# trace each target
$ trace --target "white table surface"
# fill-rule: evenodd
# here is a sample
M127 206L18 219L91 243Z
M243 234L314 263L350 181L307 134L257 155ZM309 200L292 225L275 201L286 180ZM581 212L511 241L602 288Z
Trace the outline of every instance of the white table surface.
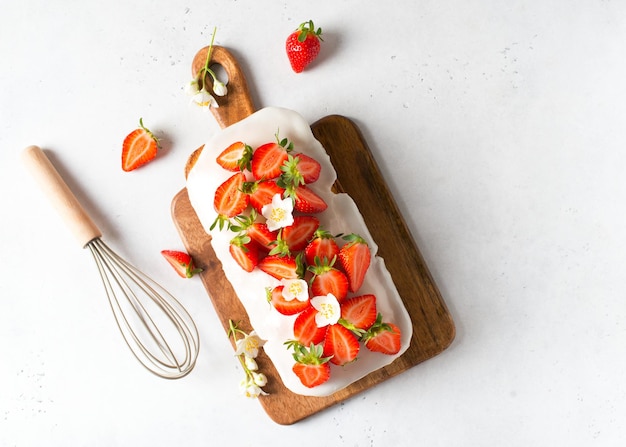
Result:
M626 175L626 3L618 1L537 1L459 0L376 2L321 0L313 2L206 1L86 1L0 0L0 193L2 212L0 287L0 446L140 445L293 445L554 446L623 445L626 440L626 280ZM159 252L183 247L170 215L170 201L184 185L183 167L188 154L219 129L211 116L190 105L181 88L190 78L190 63L196 51L208 44L213 26L218 28L216 43L230 48L241 60L256 106L276 105L299 110L311 123L328 114L348 115L360 126L456 322L457 337L444 353L372 389L290 427L272 423L259 404L238 394L240 371L200 279L179 280ZM91 255L79 247L19 162L19 152L32 143L45 149L117 251L157 279L185 303L199 326L202 346L196 370L180 381L166 381L149 374L132 358L117 332ZM315 66L299 75L292 73L283 51L284 39L300 22L312 19L325 30L322 54ZM121 141L141 118L162 138L164 146L156 161L130 174L120 169Z

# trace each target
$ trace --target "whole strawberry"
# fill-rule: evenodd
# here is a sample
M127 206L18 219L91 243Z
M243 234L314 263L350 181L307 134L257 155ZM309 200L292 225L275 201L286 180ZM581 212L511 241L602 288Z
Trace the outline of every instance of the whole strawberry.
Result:
M310 64L319 54L321 37L322 32L321 28L315 29L314 25L312 20L301 24L293 33L289 35L286 41L286 52L292 68L297 73L302 72L306 66Z

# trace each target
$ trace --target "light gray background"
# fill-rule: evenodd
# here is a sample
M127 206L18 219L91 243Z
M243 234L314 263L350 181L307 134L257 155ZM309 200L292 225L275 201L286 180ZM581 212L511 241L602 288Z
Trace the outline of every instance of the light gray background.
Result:
M0 193L2 213L0 287L0 446L109 445L274 445L575 446L624 445L626 312L624 216L626 212L625 148L626 4L618 1L431 0L385 2L341 0L307 2L118 0L88 1L0 0ZM237 387L241 374L200 280L179 280L158 252L183 247L170 217L170 201L184 185L183 167L189 154L218 129L212 117L191 106L183 91L195 52L208 44L213 26L218 26L217 43L228 47L239 57L257 107L273 105L297 109L310 123L328 114L344 114L359 124L457 323L457 339L443 354L363 394L291 427L273 424L258 403L239 396ZM21 166L17 155L31 143L47 150L116 250L160 281L184 302L198 323L202 346L197 368L186 379L172 382L153 377L138 365L120 339L89 253L80 249ZM300 75L292 73L282 48L288 32L310 18L326 31L319 62ZM164 148L155 162L130 174L120 169L121 141L141 117L163 140Z

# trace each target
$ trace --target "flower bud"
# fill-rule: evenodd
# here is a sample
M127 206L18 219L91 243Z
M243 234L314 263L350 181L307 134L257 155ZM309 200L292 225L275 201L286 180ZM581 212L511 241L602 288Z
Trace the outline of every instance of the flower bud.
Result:
M213 89L214 93L218 96L225 96L227 93L227 88L225 84L220 81L216 79L215 79L213 83Z
M259 373L253 372L252 375L254 382L257 386L261 387L267 384L267 378L263 373Z
M245 365L248 370L251 371L255 371L259 368L258 367L257 363L254 358L248 356L244 356Z

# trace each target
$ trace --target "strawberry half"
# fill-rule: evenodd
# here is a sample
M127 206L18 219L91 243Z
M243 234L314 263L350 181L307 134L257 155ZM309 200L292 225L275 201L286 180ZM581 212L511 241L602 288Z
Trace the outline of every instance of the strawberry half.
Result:
M322 31L321 28L315 29L313 21L303 22L292 34L291 32L286 41L286 52L291 66L294 72L301 73L318 55L321 47L320 43Z
M284 315L295 315L300 313L309 307L309 301L301 301L297 299L287 300L284 298L283 293L284 286L280 285L271 290L268 291L268 300L278 312Z
M245 182L243 186L243 191L249 195L249 202L258 214L261 214L263 206L271 203L274 195L278 194L282 197L285 189L281 187L273 180L265 181Z
M160 146L158 140L151 131L144 126L141 118L139 122L140 127L136 129L126 136L123 142L122 153L122 169L128 172L137 169L155 158L158 150Z
M341 305L341 323L358 334L369 329L375 323L377 318L376 297L372 294L363 295L354 297L345 300Z
M382 322L382 315L379 314L375 323L362 338L365 344L365 347L371 351L391 355L397 354L401 348L401 331L395 324Z
M300 313L294 322L293 330L295 339L303 346L309 346L312 344L317 345L323 341L326 333L326 327L318 327L315 318L317 311L314 307L310 306Z
M343 237L348 242L340 249L339 258L339 262L341 267L348 277L350 289L351 292L356 292L361 286L363 282L371 261L371 254L368 245L364 239L358 235L351 234Z
M308 348L296 342L291 341L286 343L286 345L294 347L294 352L293 357L296 362L291 369L305 387L312 388L318 386L329 380L330 376L330 372L329 358L323 356L323 349L321 345L312 345Z
M335 260L334 259L329 262L323 262L308 267L308 270L312 272L314 275L311 285L311 291L314 296L324 296L332 293L340 303L347 297L348 289L348 279L344 273L333 267Z
M219 221L220 231L228 219L237 216L245 210L249 202L248 195L243 192L242 188L245 181L245 175L240 172L231 176L218 187L215 193L214 202L214 208L218 215L217 220L211 225L212 230Z
M327 361L323 363L315 363L311 364L297 363L293 364L292 370L304 386L311 388L318 386L329 380L330 376L330 366Z
M289 154L287 159L281 167L281 182L285 185L292 185L293 187L304 184L312 183L318 180L321 172L321 164L314 159L304 154L298 153L300 154L293 155Z
M164 257L180 276L184 278L191 278L196 274L202 272L202 269L195 267L193 260L190 255L184 252L172 250L162 250L161 253Z
M281 174L281 167L288 158L288 154L293 148L293 144L286 139L279 140L278 135L276 135L277 142L271 142L261 145L254 151L251 162L251 170L256 180L266 180L278 178Z
M276 254L270 254L259 262L257 266L260 270L277 279L294 279L298 278L298 264L295 257L290 255Z
M282 238L287 244L291 252L303 251L315 233L319 226L319 219L313 216L306 215L304 216L295 216L293 224L287 227L282 230Z
M339 254L339 248L332 234L318 227L318 230L314 233L314 237L305 249L305 260L308 265L316 265L316 257L319 261L317 263L325 261L329 262Z
M238 172L236 171L250 170L250 165L253 151L251 147L242 142L238 141L229 146L220 153L216 159L217 164L229 171Z
M311 157L304 154L298 154L293 157L298 160L297 164L297 168L306 184L312 183L318 180L321 172L321 166L319 162Z
M328 206L324 200L307 186L301 185L293 190L289 191L289 195L294 198L294 208L295 210L305 214L315 214L326 210Z
M359 341L353 333L341 324L333 324L328 326L324 342L323 355L330 358L331 363L341 366L354 361L358 355L360 348Z
M244 271L251 272L256 267L259 262L259 249L256 242L252 241L248 235L238 235L230 241L229 250L231 255Z
M268 252L272 249L272 244L276 241L277 237L278 231L270 231L265 223L259 222L255 222L247 228L247 233L250 238L258 243L259 245L264 251Z

